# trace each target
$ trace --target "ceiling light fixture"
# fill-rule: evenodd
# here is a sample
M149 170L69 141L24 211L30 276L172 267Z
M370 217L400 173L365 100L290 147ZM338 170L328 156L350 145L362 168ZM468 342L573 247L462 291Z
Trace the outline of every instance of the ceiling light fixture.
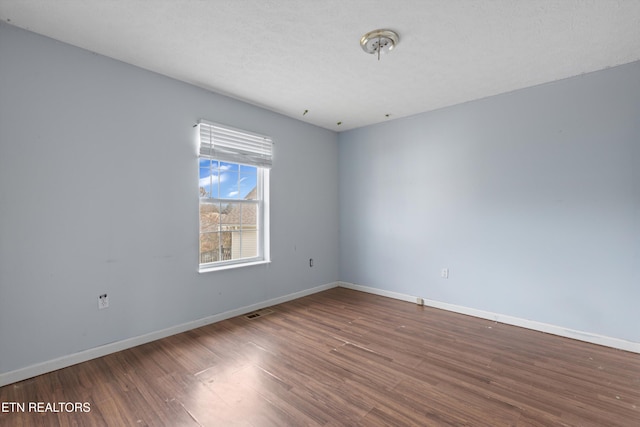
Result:
M371 54L377 54L379 60L381 51L390 51L399 43L399 37L396 32L386 29L379 29L366 33L360 40L360 45L365 52Z

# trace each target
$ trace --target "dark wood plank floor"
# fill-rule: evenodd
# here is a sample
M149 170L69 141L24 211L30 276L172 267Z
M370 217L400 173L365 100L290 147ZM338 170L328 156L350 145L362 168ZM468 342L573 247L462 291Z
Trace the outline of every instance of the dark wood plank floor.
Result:
M341 288L337 288L273 307L273 313L252 319L238 317L0 388L0 403L23 402L26 410L0 413L1 426L103 426L431 426L458 425L483 426L640 426L640 355L599 346ZM28 413L28 402L88 402L90 412L36 412Z

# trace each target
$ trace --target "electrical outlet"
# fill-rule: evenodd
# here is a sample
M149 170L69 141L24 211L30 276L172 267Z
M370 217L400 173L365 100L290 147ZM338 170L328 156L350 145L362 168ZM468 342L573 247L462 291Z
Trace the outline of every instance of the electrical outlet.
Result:
M441 271L441 277L445 279L448 279L449 277L449 269L447 268L443 268Z
M103 294L98 297L98 308L100 309L104 309L109 307L109 299L107 295L108 294Z

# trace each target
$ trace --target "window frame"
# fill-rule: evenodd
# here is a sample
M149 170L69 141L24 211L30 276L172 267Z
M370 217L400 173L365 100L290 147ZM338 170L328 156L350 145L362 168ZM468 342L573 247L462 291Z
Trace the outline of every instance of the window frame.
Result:
M250 166L256 168L256 200L251 200L223 197L219 194L215 197L203 197L199 194L198 211L198 271L201 273L270 263L270 230L269 201L271 149L269 146L268 163L263 163L265 158L259 158L258 163L251 164L252 160L246 161L217 157L215 151L215 143L210 143L216 139L211 137L206 149L203 149L202 126L213 126L224 131L228 130L238 134L243 134L253 138L258 137L267 139L272 144L271 138L207 121L201 120L197 123L200 149L198 159L198 176L200 180L201 159L208 159L238 166ZM257 252L256 256L208 262L202 262L202 238L204 234L202 230L202 215L201 210L203 203L251 205L256 206L256 226ZM223 224L218 223L218 229L215 233L223 234ZM225 231L231 233L237 233L234 231ZM228 155L228 151L223 154Z

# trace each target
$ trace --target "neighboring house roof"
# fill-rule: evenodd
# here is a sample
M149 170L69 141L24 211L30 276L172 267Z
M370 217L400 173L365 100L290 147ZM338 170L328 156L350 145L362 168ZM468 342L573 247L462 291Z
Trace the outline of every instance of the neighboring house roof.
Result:
M245 228L255 227L257 222L257 206L253 204L239 203L231 203L220 213L218 207L212 204L200 204L201 228L201 232L213 232L219 230L219 225L233 227L237 227L241 225ZM254 187L244 198L246 200L257 200L257 188Z
M231 209L221 215L221 221L223 225L228 225L233 226L242 224L244 227L251 226L255 226L257 218L257 206L253 204L245 204L239 203L231 205Z

